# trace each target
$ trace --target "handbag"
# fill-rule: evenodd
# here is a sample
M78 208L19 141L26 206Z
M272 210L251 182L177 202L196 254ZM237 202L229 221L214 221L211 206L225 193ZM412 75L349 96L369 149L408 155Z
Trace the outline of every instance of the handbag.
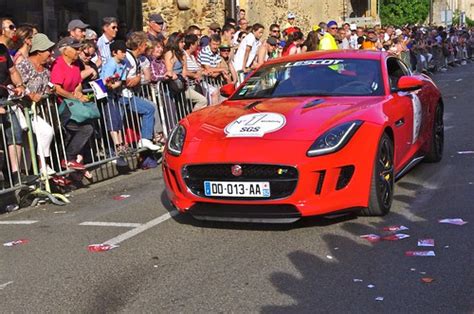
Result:
M82 123L89 120L100 119L100 113L98 108L95 102L82 102L78 100L74 99L64 99L60 105L58 111L60 115L62 121L67 123L68 120L72 120L78 123Z
M171 93L175 95L177 95L183 92L187 89L187 85L186 80L182 75L178 74L178 78L174 80L171 79L167 81L168 86Z

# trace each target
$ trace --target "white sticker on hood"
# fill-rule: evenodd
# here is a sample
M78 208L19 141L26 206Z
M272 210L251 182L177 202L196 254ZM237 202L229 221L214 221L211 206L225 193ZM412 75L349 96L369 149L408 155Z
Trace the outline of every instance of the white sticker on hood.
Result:
M268 133L274 132L280 129L286 124L286 120L284 115L277 113L255 113L242 116L232 122L226 126L225 130L224 130L228 137L262 137Z

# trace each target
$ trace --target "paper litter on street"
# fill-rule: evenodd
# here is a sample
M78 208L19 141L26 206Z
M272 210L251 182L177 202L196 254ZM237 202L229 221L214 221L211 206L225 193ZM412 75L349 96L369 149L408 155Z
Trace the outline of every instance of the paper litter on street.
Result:
M380 236L375 234L365 234L367 235L362 235L359 237L367 240L370 242L376 242L380 241Z
M12 241L4 243L3 245L6 247L12 247L17 245L24 244L28 243L28 240L26 239L20 239L18 240Z
M113 199L114 200L119 200L117 201L123 200L130 197L130 195L123 194L123 195L114 196Z
M435 256L435 252L433 251L406 251L405 254L407 256L413 256L430 257Z
M465 154L474 154L474 151L458 151L458 154L462 155Z
M395 226L391 226L385 227L384 226L383 231L387 231L394 232L408 230L409 228L405 226L401 225L393 225Z
M411 237L409 236L411 235L405 234L399 233L401 234L396 234L388 236L383 237L382 240L389 241L396 241Z
M421 281L424 283L431 283L435 280L433 278L429 277L425 277L421 278Z
M383 301L384 299L384 297L379 297L381 296L377 297L374 299L377 301Z
M116 245L102 244L93 244L88 246L88 250L91 252L103 252L111 250L120 246Z
M461 218L445 218L447 219L442 219L437 222L447 224L459 225L460 226L468 223L469 222L465 221Z
M434 239L419 239L418 242L418 246L421 247L434 247L435 245Z

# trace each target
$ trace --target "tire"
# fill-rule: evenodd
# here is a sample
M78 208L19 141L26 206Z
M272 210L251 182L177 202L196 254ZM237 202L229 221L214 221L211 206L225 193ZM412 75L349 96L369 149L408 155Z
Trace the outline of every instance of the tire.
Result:
M361 215L366 216L383 216L389 213L394 195L394 146L390 137L385 132L380 139L376 156L374 162L368 207L361 210Z
M435 111L435 115L433 123L432 138L429 151L425 157L424 161L432 163L436 162L440 162L442 159L444 148L444 129L443 112L443 108L442 104L438 104Z

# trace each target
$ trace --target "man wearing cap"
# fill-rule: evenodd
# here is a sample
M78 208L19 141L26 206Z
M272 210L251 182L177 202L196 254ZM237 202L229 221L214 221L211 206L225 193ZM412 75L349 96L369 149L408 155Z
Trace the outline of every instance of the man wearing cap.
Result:
M271 36L258 48L256 59L251 67L255 69L262 65L268 60L273 58L274 56L274 52L277 48L279 41L275 38Z
M50 72L46 66L51 58L52 50L55 44L44 34L38 33L32 37L32 43L28 59L24 59L17 64L17 68L20 73L26 88L28 92L27 96L33 101L37 103L41 101L41 97L49 91ZM53 128L43 119L36 115L32 120L32 128L36 135L37 149L38 154L42 153L45 158L47 163L50 156L50 147L54 134ZM51 176L54 172L48 164L41 166L41 173L46 173ZM60 180L56 178L52 180Z
M56 93L60 102L66 99L70 99L82 102L86 102L90 99L82 93L82 84L81 71L77 61L79 57L79 48L83 45L79 42L71 37L65 37L57 45L60 52L61 56L56 59L52 66L51 75L51 81L55 86ZM66 118L61 121L68 132L70 137L66 147L66 157L60 165L64 168L68 168L81 171L85 171L85 167L77 161L79 155L87 143L94 130L92 124L88 123L80 123Z
M294 13L290 12L289 12L287 16L287 22L285 22L282 26L282 30L284 31L289 28L295 26L295 21L296 15Z
M160 41L160 42L164 41L165 37L163 33L163 27L165 23L165 22L161 14L157 13L153 13L149 15L148 20L148 29L147 36L150 41Z
M327 24L327 31L324 35L320 42L319 46L319 50L337 50L338 46L335 38L338 31L338 27L337 22L333 21L329 21Z
M215 34L219 35L220 37L221 30L221 26L217 23L214 22L209 25L209 35L207 36L203 36L200 41L200 47L203 48L209 45L210 41L210 37Z
M109 45L114 40L117 35L118 29L118 22L117 18L113 17L105 17L102 22L102 26L103 32L102 36L98 38L97 45L99 53L102 60L102 64L104 64L111 58L111 54Z
M84 23L84 22L79 19L74 19L69 22L68 26L68 30L71 38L73 38L79 41L81 41L85 39L85 35L86 28L90 26L89 25Z

